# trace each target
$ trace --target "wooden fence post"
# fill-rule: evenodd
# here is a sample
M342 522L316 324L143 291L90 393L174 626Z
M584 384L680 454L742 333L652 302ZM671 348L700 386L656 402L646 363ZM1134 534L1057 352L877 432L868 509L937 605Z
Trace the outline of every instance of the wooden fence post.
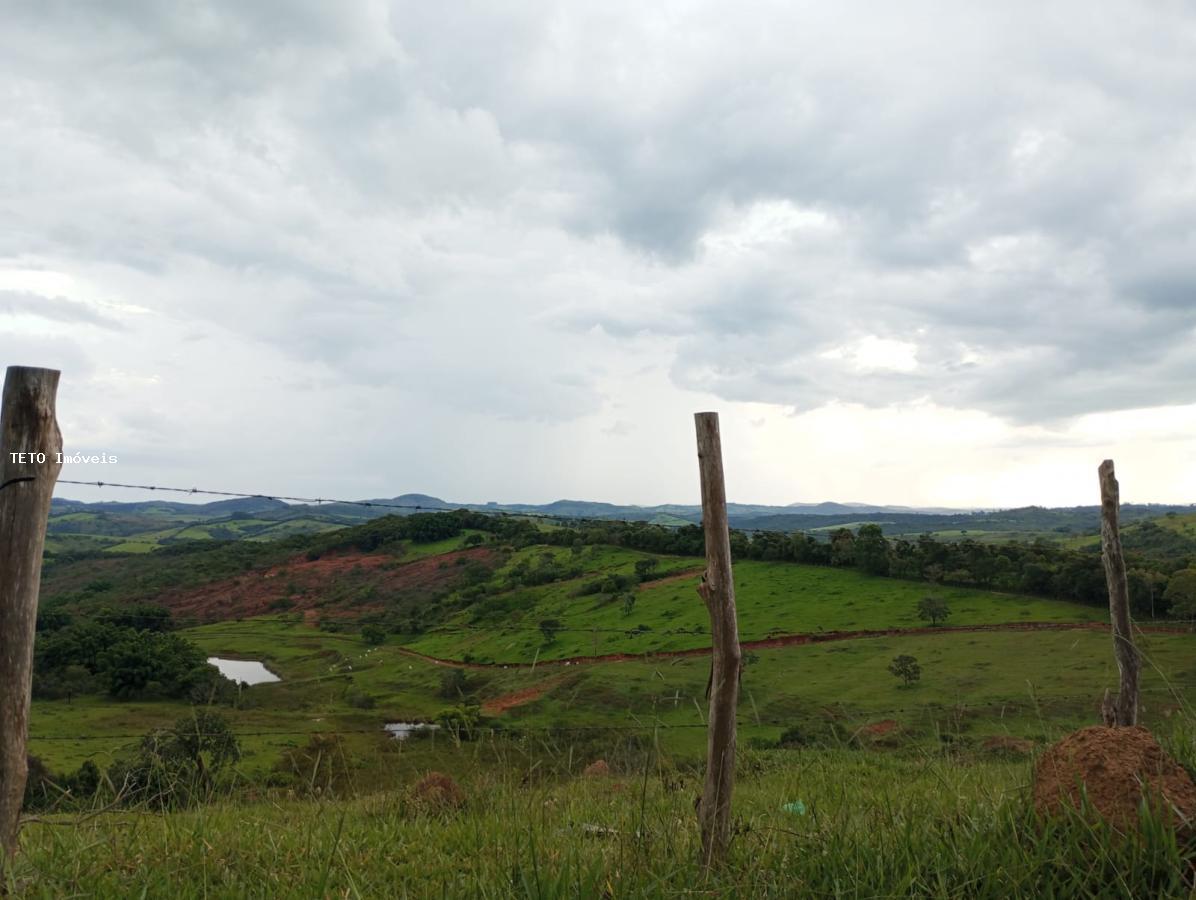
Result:
M1098 468L1101 493L1101 527L1102 559L1107 580L1115 656L1120 674L1119 692L1112 710L1114 723L1119 726L1133 726L1138 722L1140 656L1134 643L1129 608L1128 585L1119 529L1119 485L1114 473L1113 460L1104 460Z
M44 543L52 493L61 465L62 443L55 412L59 371L15 366L7 368L0 412L0 648L0 869L16 850L27 771L26 747L31 694L33 647Z
M707 569L698 590L709 612L712 632L712 656L709 688L708 755L705 782L698 808L704 866L720 865L725 859L730 841L730 820L736 756L736 723L741 660L736 611L718 415L712 412L695 413Z

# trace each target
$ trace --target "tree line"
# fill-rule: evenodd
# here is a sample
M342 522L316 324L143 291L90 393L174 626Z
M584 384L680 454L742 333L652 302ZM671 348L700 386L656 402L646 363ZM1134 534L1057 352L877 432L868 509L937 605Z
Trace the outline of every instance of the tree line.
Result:
M233 702L237 686L207 662L205 653L194 643L173 632L169 609L145 604L134 604L121 607L100 607L77 619L61 609L51 609L38 616L34 658L33 695L40 699L71 699L78 695L102 692L119 699L182 698L198 703Z

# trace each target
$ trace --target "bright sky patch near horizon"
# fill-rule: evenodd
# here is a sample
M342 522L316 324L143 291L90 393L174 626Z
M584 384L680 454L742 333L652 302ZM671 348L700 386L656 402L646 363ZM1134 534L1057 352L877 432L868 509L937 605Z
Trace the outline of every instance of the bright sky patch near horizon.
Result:
M1114 457L1126 502L1196 502L1196 48L1196 11L1188 4L977 3L839 4L550 3L284 2L70 4L5 4L0 50L0 361L63 369L59 411L68 451L118 454L118 466L71 466L62 477L344 497L383 497L416 490L459 501L543 502L564 497L625 503L696 502L693 411L720 411L730 499L746 502L840 501L965 507L1095 504L1099 460ZM63 497L130 500L136 495L61 488Z

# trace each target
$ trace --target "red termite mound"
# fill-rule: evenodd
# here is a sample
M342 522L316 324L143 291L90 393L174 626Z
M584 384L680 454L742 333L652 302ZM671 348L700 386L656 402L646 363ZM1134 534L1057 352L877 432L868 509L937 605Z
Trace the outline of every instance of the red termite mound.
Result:
M1189 832L1196 827L1196 786L1187 772L1157 742L1146 728L1092 726L1072 733L1049 748L1038 761L1035 774L1034 795L1035 808L1043 815L1057 815L1064 806L1080 807L1082 794L1086 795L1089 806L1121 831L1135 828L1139 820L1139 808L1144 798L1177 828Z
M459 808L465 804L465 795L454 779L443 773L432 771L427 774L413 786L411 793L413 799L419 803L432 807L443 808Z

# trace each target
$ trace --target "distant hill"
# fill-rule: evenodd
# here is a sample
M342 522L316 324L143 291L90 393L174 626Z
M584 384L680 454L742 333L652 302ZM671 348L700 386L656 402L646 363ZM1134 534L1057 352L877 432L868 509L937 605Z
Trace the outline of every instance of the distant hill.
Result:
M788 504L785 509L798 511L809 514L825 515L893 514L938 514L951 515L972 512L972 510L954 508L938 507L879 506L865 503L847 503L824 502L815 504L807 503L796 503Z
M700 523L702 513L699 505L671 504L644 506L566 499L540 504L455 502L419 492L354 502L292 503L260 497L222 499L204 504L162 500L90 503L58 497L52 503L47 550L49 555L102 551L119 553L144 552L181 541L210 540L266 541L297 534L316 533L363 523L384 515L410 515L423 510L470 509L483 512L561 517L565 519L622 520L677 526ZM1006 540L1040 538L1075 541L1097 532L1100 512L1097 506L1052 509L1036 507L991 511L959 510L851 503L823 502L780 505L728 503L730 526L743 530L803 531L826 536L841 526L855 529L864 523L877 524L890 536L915 536L927 532L944 539ZM1175 505L1125 505L1121 517L1128 524L1173 514L1191 514L1196 507Z

